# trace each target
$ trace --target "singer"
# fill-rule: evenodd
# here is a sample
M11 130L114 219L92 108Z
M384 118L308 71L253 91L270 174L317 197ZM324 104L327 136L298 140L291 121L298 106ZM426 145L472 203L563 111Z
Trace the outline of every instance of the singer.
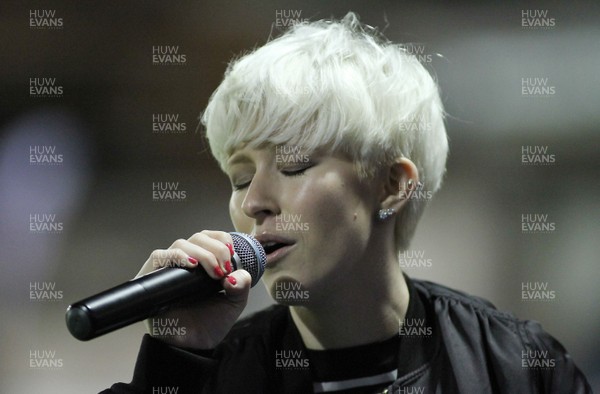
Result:
M219 87L213 94L202 117L211 151L232 184L229 213L236 230L254 235L268 253L263 282L278 305L236 322L246 304L251 278L245 270L231 271L232 237L226 232L206 230L174 242L168 250L155 250L140 271L140 275L171 264L204 271L223 284L224 293L175 307L147 321L150 334L144 337L131 384L117 383L104 393L358 393L590 393L590 386L561 344L543 330L538 322L520 320L482 299L434 283L408 278L399 267L399 253L407 250L424 207L442 183L448 150L443 108L435 80L406 47L390 43L373 28L361 24L352 12L340 20L326 20L296 25L280 37L231 62ZM177 318L178 327L163 327Z

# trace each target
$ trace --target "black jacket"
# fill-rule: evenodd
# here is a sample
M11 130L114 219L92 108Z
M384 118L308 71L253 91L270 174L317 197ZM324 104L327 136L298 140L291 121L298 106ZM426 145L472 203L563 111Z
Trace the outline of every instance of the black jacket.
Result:
M420 329L405 330L400 342L398 378L388 389L387 393L471 393L475 394L496 393L518 394L523 393L592 393L591 388L569 355L558 341L545 332L537 322L517 320L513 315L496 310L488 301L429 282L406 278L411 296L406 318L425 323ZM143 339L132 382L128 384L118 383L102 393L153 393L164 392L216 394L289 393L313 393L310 368L284 368L276 359L282 350L301 352L306 351L286 306L273 306L237 323L222 343L212 352L195 352L172 347L147 335Z

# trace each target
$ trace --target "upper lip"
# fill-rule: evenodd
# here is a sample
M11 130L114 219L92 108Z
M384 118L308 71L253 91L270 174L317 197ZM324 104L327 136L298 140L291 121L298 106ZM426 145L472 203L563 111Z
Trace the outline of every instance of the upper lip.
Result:
M268 233L266 231L254 236L257 241L264 247L268 244L272 243L279 244L283 244L290 245L296 243L293 239L277 234Z

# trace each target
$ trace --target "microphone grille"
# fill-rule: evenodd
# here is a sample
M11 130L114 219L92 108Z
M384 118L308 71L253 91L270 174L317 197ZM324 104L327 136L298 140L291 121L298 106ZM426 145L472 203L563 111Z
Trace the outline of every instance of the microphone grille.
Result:
M233 240L233 248L239 258L241 267L236 267L236 269L241 268L249 272L252 278L252 288L259 281L264 271L266 262L266 254L261 244L253 237L247 234L236 232L231 232L230 234Z

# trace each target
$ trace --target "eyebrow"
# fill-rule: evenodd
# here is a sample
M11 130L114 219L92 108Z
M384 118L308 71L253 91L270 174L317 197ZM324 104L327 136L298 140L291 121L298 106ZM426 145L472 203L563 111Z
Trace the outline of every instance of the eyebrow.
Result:
M245 154L241 153L235 153L226 161L227 167L229 167L235 164L245 163L249 163L253 161Z

